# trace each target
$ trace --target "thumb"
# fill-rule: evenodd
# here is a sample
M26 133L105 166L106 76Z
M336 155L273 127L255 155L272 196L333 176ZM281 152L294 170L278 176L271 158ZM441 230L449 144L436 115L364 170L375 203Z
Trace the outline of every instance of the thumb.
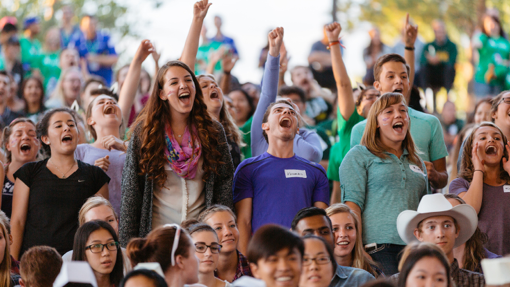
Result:
M105 158L106 159L108 160L109 159L109 155L106 155Z
M508 161L504 156L502 159L503 163L504 166Z

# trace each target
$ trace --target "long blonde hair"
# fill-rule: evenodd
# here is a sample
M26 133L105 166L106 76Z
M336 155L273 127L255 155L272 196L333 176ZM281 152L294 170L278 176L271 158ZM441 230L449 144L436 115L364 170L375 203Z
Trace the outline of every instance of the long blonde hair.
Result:
M372 274L377 278L378 276L377 272L370 266L376 264L369 258L365 256L363 244L362 239L361 230L359 227L359 220L356 214L350 207L345 204L341 203L336 203L327 208L326 211L328 217L341 213L349 213L352 217L354 221L356 229L356 240L355 245L352 251L352 267L363 269Z
M467 139L462 153L462 157L461 168L459 173L459 177L463 178L469 182L473 180L474 166L472 160L473 141L477 130L483 127L491 127L497 130L500 134L504 145L508 142L506 137L498 126L491 122L483 122L474 127L471 133ZM503 145L503 154L502 158L500 162L500 178L506 181L507 183L510 182L510 177L503 167L503 157L508 159L509 155L505 147Z
M5 242L4 259L3 257L2 262L0 265L0 286L11 286L11 278L10 274L11 266L10 249L9 238L5 225L1 222L0 225Z
M366 127L360 144L364 146L373 154L380 158L384 159L388 157L388 155L384 153L386 150L380 139L380 132L378 127L377 118L380 113L385 109L395 104L402 103L407 107L403 94L390 92L384 94L377 99L372 106L368 114ZM409 123L406 136L402 143L403 148L407 149L409 156L409 161L421 167L422 163L418 155L419 151L415 145L410 132L410 120Z

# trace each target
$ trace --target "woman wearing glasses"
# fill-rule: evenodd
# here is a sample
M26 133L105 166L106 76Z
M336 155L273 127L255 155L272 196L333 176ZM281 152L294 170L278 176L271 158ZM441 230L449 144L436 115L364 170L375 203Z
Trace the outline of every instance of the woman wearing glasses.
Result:
M309 235L303 238L305 249L302 265L302 272L299 287L325 287L329 286L336 272L337 266L332 249L323 238L317 236Z
M199 272L198 276L199 280L198 282L208 287L230 287L231 285L229 282L216 278L214 273L217 268L219 259L219 254L222 247L218 242L219 241L218 236L212 227L207 224L199 222L195 220L189 220L181 224L189 233L194 243L196 255L199 261Z
M172 224L167 224L151 231L146 238L135 238L131 240L127 246L127 252L133 267L139 263L150 262L155 262L159 263L164 274L165 280L170 287L184 287L185 284L194 284L199 282L198 275L199 263L195 251L195 247L192 240L186 231L181 229L180 225Z
M72 260L75 261L87 261L91 267L95 275L98 287L107 287L118 286L123 277L123 257L119 246L117 234L107 222L99 221L91 221L84 224L78 229L75 236L73 250L74 250Z

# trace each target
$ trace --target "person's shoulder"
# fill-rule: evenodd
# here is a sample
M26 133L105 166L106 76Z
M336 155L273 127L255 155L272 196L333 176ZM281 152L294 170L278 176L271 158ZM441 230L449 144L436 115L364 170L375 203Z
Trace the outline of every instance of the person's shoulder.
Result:
M76 150L78 152L85 151L89 149L90 145L88 144L82 143L84 144L78 144Z
M428 113L421 112L409 107L408 109L409 113L409 115L411 118L418 119L425 121L431 124L436 124L440 125L440 123L439 119L435 116L431 114L426 114Z
M271 157L268 153L264 153L258 156L249 158L244 160L238 165L237 172L241 172L240 171L249 167L250 168L255 167L262 162L271 159Z
M354 124L353 131L356 130L364 130L367 123L367 120L365 119L362 121L361 121L355 125Z
M321 172L325 174L326 174L326 172L324 168L319 164L308 160L299 156L297 156L296 154L295 159L309 166L312 171Z
M89 172L95 172L102 171L104 172L100 167L93 165L87 163L80 160L77 160L78 166L80 170L81 168L84 172L88 173Z
M375 277L367 271L363 269L347 266L336 265L338 266L336 267L341 269L339 270L344 273L348 278L365 279L375 279Z
M471 280L475 280L479 281L480 280L484 280L484 275L481 273L476 272L460 268L459 271L459 273L464 274L462 275L471 279Z
M356 145L349 150L348 154L351 154L351 156L355 155L358 159L359 160L358 156L359 157L363 157L368 156L373 154L365 147L367 146L360 145Z

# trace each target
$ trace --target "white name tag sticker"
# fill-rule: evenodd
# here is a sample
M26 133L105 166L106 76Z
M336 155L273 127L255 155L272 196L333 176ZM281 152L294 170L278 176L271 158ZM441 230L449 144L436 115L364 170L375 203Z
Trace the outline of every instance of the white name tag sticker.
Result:
M510 185L504 185L504 191L505 193L510 192Z
M425 175L425 174L418 166L414 165L409 165L410 169L414 172L419 173L423 175Z
M285 174L286 178L307 178L306 171L306 170L287 169L286 169L285 170Z

